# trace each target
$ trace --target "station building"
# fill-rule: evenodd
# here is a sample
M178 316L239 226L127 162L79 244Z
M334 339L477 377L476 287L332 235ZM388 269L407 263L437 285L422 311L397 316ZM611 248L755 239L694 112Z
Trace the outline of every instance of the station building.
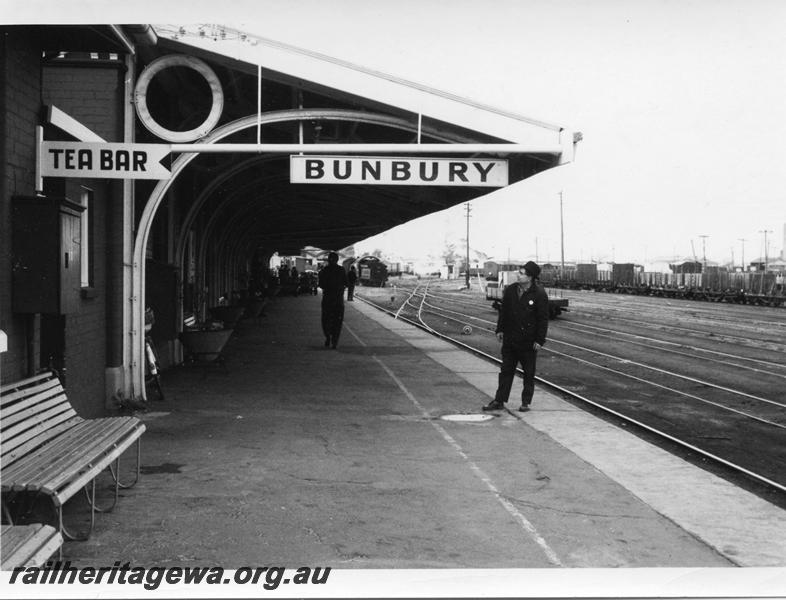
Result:
M201 321L228 291L240 298L264 288L264 267L274 253L293 256L306 246L337 250L426 214L454 206L572 160L580 134L569 129L486 106L348 62L216 25L191 28L101 24L0 27L0 169L0 374L3 384L51 368L58 371L77 409L85 416L95 416L117 407L119 400L144 397L144 313L149 306L157 315L152 335L164 365L177 365L184 357L177 338L187 314Z

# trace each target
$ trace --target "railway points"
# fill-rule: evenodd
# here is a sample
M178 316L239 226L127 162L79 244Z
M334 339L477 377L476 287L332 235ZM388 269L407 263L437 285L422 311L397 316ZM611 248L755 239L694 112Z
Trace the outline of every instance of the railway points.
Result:
M578 292L571 295L579 311L551 323L549 339L538 365L539 380L572 402L605 418L622 423L689 460L719 473L784 507L786 448L783 435L786 428L786 400L779 391L786 376L786 345L782 344L786 331L777 309L730 306L699 307L688 301L669 301ZM408 318L435 333L493 361L498 361L499 345L492 335L497 315L483 304L483 292L455 288L451 282L435 280L410 282L409 295L400 293L393 309L398 318ZM467 323L483 334L468 340L457 333Z
M749 553L754 563L761 561L779 565L778 553L786 550L786 542L778 541L767 550L759 542L776 530L786 532L786 511L773 505L634 436L629 432L594 417L545 390L539 389L532 404L536 409L519 418L514 410L507 410L506 419L516 419L544 433L645 501L650 506L702 540L708 541L722 553L724 549ZM415 330L406 332L408 342L444 366L453 370L481 393L492 395L496 385L496 372L482 369L480 359L459 350L448 351L449 341L436 346L428 333ZM729 544L728 529L730 517L746 530L736 542ZM390 324L390 319L360 305L361 309L386 327L401 327Z

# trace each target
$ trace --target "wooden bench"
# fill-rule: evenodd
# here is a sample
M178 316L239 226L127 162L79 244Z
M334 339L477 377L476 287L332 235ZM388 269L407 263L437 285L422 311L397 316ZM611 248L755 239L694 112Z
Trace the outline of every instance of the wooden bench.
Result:
M8 503L23 492L32 492L34 497L44 496L49 499L56 510L59 532L69 539L86 539L94 525L96 511L105 512L112 509L117 501L120 487L131 487L139 480L140 438L146 427L138 418L129 416L86 419L79 416L73 408L57 376L48 372L0 387L0 444L2 468L0 472L0 483L3 495L3 512L8 520L14 521ZM78 537L66 530L63 520L63 504L84 488L90 505L90 528L85 536ZM96 502L95 477L108 468L114 480L114 499L108 507L98 507ZM121 484L119 480L119 457L136 441L136 478L129 484Z
M19 567L38 567L44 564L54 553L59 551L63 542L62 535L51 526L38 523L29 525L3 525L0 537L0 545L2 549L2 562L0 566L0 570L7 571Z

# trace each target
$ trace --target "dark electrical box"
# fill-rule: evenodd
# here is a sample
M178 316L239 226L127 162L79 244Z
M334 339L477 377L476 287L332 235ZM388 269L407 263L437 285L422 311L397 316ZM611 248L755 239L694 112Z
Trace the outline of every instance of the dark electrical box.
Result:
M81 220L82 206L62 197L32 196L26 197L18 196L13 198L12 231L13 238L12 277L12 308L16 313L68 314L79 310L81 283Z

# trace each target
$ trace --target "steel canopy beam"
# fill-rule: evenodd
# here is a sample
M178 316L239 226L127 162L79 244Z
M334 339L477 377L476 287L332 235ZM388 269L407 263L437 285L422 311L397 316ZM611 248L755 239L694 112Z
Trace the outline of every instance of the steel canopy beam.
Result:
M278 143L264 144L224 143L200 144L169 144L171 152L184 153L330 153L459 153L541 154L560 155L564 149L561 145L542 145L538 146L514 143L431 143L421 144L399 143L333 143L287 144Z

